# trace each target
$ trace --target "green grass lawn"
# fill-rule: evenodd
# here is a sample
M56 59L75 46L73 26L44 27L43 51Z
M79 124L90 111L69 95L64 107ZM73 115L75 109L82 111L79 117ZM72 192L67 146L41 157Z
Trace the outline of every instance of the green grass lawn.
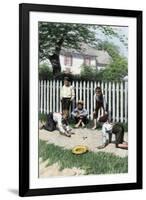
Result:
M128 157L121 158L110 153L99 152L95 153L93 152L89 152L85 154L80 155L76 155L72 154L71 150L68 150L58 146L56 146L53 144L48 144L40 139L39 144L39 157L41 157L44 161L48 159L49 159L48 165L52 165L54 163L59 163L60 167L61 170L65 168L70 168L75 167L80 168L86 171L86 174L104 174L123 173L127 173L128 171Z

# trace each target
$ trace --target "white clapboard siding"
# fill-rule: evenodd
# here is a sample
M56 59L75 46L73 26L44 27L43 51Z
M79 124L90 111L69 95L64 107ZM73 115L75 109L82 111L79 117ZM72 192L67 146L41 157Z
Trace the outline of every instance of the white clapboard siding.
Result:
M93 112L95 108L95 101L94 99L95 89L97 86L101 87L107 103L108 103L108 111L110 118L113 122L128 122L128 82L124 81L120 82L106 82L86 81L73 81L72 84L74 87L76 96L73 102L72 109L76 106L76 102L80 99L84 101L84 106L88 111L90 120L91 119L93 119ZM42 81L43 80L39 81L39 102L38 100L39 106L39 112L42 113L46 114L50 112L60 112L62 111L60 95L60 91L62 87L62 81L57 80L57 81L54 80Z

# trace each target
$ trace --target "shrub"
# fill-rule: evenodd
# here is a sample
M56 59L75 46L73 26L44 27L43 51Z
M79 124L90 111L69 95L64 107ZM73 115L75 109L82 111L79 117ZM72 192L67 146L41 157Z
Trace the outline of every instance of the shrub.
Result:
M44 64L40 64L39 67L39 80L46 80L51 79L53 74L52 70L48 64L46 63L42 63Z

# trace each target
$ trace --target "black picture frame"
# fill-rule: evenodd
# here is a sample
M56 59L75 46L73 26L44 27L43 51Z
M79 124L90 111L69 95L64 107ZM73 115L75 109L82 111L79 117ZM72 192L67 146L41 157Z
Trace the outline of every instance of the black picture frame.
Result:
M98 8L76 7L66 6L50 5L28 4L20 4L19 7L19 134L19 196L52 195L60 194L79 193L97 192L106 191L127 190L142 189L142 11L131 10L109 9ZM137 178L136 182L132 183L112 184L100 185L80 186L57 188L30 189L29 184L29 150L29 120L29 88L30 84L29 77L29 58L30 60L29 51L29 13L32 11L44 12L63 13L83 14L92 15L114 16L121 17L128 17L136 19L137 45L137 93L135 98L137 99L137 109L136 107L137 115L137 164L136 163L137 171Z

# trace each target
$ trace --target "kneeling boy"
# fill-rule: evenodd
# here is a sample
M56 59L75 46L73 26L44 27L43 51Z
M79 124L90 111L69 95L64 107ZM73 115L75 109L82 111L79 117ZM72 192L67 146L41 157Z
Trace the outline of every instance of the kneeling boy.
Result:
M47 120L45 124L42 128L43 128L49 131L55 131L53 130L58 129L61 134L63 134L68 137L71 137L71 129L68 124L67 118L67 114L65 112L64 114L55 112L53 113L49 113L47 116Z
M117 148L128 149L128 143L124 142L124 128L122 124L118 123L113 124L111 123L107 120L108 121L104 123L102 127L102 130L103 142L102 146L99 146L98 149L100 149L105 148L110 142L111 144L112 134L112 133L115 134L115 147Z

